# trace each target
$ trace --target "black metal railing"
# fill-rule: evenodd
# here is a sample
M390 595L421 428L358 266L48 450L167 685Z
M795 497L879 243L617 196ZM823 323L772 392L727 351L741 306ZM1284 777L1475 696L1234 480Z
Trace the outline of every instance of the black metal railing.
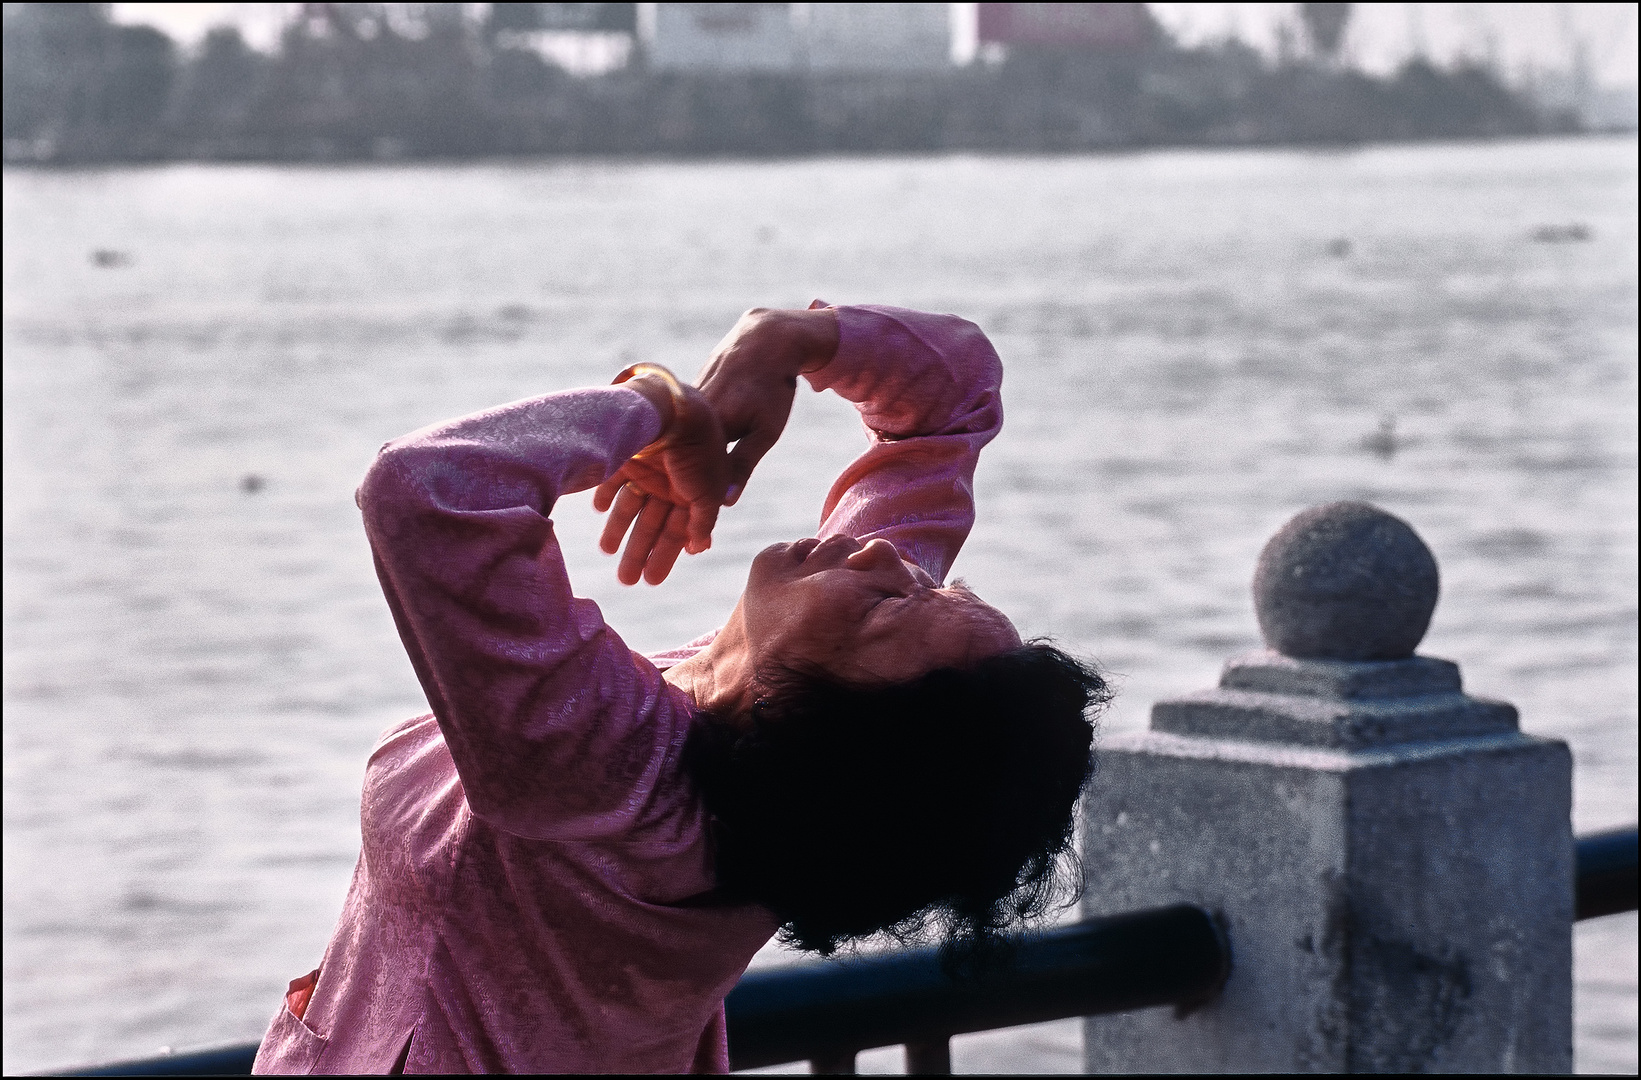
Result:
M80 1069L54 1072L46 1075L65 1076L222 1076L249 1075L260 1043L240 1043Z
M1170 1004L1185 1008L1213 997L1230 971L1230 953L1222 932L1208 912L1188 904L1154 910L1095 919L1022 938L1008 963L989 975L957 980L944 974L935 949L921 949L822 963L811 962L747 973L725 1001L732 1068L742 1069L809 1059L816 1072L852 1073L858 1050L906 1043L909 1072L950 1072L948 1038L956 1034L1082 1015L1092 1015ZM74 1071L57 1075L100 1076L248 1074L258 1045L243 1044Z
M1103 1014L1172 1003L1183 1012L1213 996L1228 974L1231 952L1220 928L1205 911L1186 905L1091 920L1024 938L1007 968L973 980L952 980L943 973L932 949L817 964L811 963L747 973L726 1001L732 1067L742 1069L808 1059L816 1072L852 1073L855 1053L873 1047L906 1044L908 1073L950 1072L949 1037L958 1034L1075 1016ZM1577 842L1576 918L1581 920L1637 909L1637 829L1633 827L1581 837ZM248 1043L55 1073L78 1076L248 1075L258 1044Z
M1179 906L1097 919L1027 937L1021 941L1011 963L989 976L955 980L943 972L934 949L920 949L823 965L805 964L748 973L726 999L731 1066L742 1069L809 1059L817 1072L852 1072L855 1052L877 1046L907 1044L910 1072L949 1072L948 1038L956 1034L1085 1015L1119 1012L1166 1004L1187 1007L1213 997L1230 972L1230 950L1215 920L1199 907Z
M1576 849L1575 919L1583 920L1637 909L1638 879L1638 831L1635 826L1585 836L1578 839Z

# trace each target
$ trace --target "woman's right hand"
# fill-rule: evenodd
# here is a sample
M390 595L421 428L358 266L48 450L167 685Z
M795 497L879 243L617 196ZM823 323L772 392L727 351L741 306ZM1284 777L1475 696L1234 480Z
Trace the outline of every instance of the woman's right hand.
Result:
M835 355L840 338L836 310L818 303L809 309L751 309L745 313L715 349L697 384L721 421L726 439L736 444L729 454L729 484L724 504L735 505L761 458L774 446L786 426L794 399L798 375L825 366Z
M636 455L594 491L593 506L599 512L609 512L599 546L612 555L627 541L617 571L618 579L629 586L642 578L654 586L666 579L681 552L694 554L708 549L727 483L728 469L724 432L704 393L693 387L683 387L677 398L668 387L673 377L642 374L623 384L649 399L664 418L662 438Z

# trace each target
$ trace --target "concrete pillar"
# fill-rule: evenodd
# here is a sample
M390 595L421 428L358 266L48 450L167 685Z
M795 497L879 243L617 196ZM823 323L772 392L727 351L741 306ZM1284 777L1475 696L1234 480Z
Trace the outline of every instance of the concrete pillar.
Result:
M1221 996L1194 1011L1154 1010L1085 1020L1088 1072L1569 1072L1572 1066L1571 953L1574 866L1570 819L1571 763L1566 744L1521 735L1512 705L1466 696L1455 663L1413 655L1436 602L1437 564L1408 525L1364 503L1335 503L1299 514L1266 545L1255 578L1256 611L1269 650L1227 662L1217 688L1154 705L1150 732L1105 739L1085 812L1086 916L1189 901L1220 913L1232 944L1233 970Z

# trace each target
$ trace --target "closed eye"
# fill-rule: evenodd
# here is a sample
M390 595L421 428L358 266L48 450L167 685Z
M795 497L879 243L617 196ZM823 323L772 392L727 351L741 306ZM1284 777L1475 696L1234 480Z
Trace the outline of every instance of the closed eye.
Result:
M890 600L913 600L925 598L934 594L936 590L920 587L915 583L900 591L885 590L874 605Z

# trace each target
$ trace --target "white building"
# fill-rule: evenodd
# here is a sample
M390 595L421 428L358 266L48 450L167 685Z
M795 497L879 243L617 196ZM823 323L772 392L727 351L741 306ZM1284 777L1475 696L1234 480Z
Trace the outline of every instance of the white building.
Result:
M800 61L800 51L790 3L656 3L640 13L641 32L649 21L648 59L652 69L668 71L776 72L796 70Z
M812 70L818 72L936 70L951 64L951 4L945 3L657 3L640 5L639 25L651 68L666 71L785 72Z
M951 66L952 28L951 4L945 3L809 3L804 38L807 66L814 71L893 70L937 70Z

